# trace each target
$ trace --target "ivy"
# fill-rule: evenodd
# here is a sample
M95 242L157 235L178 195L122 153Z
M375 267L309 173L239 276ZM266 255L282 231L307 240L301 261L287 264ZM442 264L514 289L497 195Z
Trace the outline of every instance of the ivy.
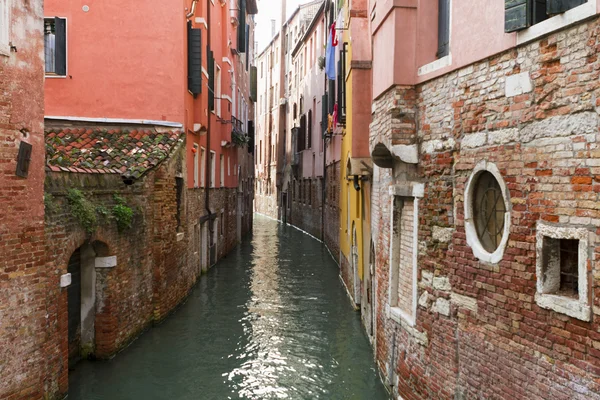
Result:
M69 189L67 193L67 199L72 215L86 231L88 233L93 233L97 227L98 221L97 222L96 208L85 196L82 192L76 189Z
M237 147L242 147L248 144L249 142L249 137L243 134L244 133L239 133L234 131L233 133L232 131L232 143Z
M127 229L131 227L133 215L134 213L132 209L126 205L125 199L115 194L114 196L114 200L116 204L112 209L112 213L117 223L118 232L122 232Z

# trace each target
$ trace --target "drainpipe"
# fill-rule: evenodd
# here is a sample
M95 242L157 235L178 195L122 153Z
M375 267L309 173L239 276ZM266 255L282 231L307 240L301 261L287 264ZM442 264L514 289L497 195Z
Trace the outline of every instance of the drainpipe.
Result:
M357 191L360 191L361 189L361 187L359 183L359 177L358 175L354 175L353 180L354 189Z
M192 3L190 12L187 15L186 13L186 18L188 19L192 17L195 13L195 11L197 3L198 0L193 0Z

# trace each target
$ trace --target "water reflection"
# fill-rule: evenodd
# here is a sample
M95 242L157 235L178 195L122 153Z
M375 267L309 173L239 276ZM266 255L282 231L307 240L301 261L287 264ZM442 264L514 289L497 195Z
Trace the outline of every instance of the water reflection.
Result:
M382 399L388 398L377 377L366 337L363 333L358 316L351 308L338 278L338 269L322 246L306 235L262 218L257 218L253 238L208 273L184 305L162 325L151 330L113 360L106 363L81 363L70 378L70 399L353 399Z

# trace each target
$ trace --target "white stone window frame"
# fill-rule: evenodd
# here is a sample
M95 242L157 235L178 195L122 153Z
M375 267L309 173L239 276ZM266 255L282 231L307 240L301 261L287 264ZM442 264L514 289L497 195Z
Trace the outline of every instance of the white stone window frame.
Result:
M591 259L589 254L591 250L590 244L592 244L594 236L594 232L582 227L572 227L558 226L538 221L536 232L536 275L537 279L535 301L541 308L548 309L558 312L583 321L590 321L591 317L591 311L590 300L588 294L589 282L588 265ZM543 246L543 241L544 237L555 239L574 239L579 240L578 253L578 297L570 297L548 293L543 293L546 291L544 287ZM558 271L560 275L560 268Z
M11 22L10 24L11 10L11 0L1 0L0 3L0 55L6 56L10 56L10 30Z
M389 188L390 199L390 235L389 272L388 295L387 313L389 318L400 324L406 323L411 327L415 327L418 301L418 231L419 199L424 198L424 183L408 182L406 184L394 185ZM413 268L412 297L412 313L409 315L397 306L399 270L398 266L399 260L394 254L394 203L396 197L413 198L413 247L412 262Z
M507 186L498 168L494 163L482 159L475 167L467 182L465 189L464 203L465 229L466 239L468 244L471 248L475 257L481 261L493 264L499 263L502 259L508 242L511 222L511 209L510 194ZM473 198L475 190L475 185L479 176L483 172L488 172L492 174L498 183L500 187L505 205L504 230L503 229L502 239L497 248L493 253L488 252L480 242L475 225L473 213Z

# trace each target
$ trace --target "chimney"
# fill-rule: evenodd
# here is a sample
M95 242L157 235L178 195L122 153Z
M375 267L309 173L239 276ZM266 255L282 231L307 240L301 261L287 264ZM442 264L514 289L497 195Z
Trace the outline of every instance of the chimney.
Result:
M271 28L272 34L271 32L271 37L275 37L276 33L276 21L277 20L273 19L271 21Z

